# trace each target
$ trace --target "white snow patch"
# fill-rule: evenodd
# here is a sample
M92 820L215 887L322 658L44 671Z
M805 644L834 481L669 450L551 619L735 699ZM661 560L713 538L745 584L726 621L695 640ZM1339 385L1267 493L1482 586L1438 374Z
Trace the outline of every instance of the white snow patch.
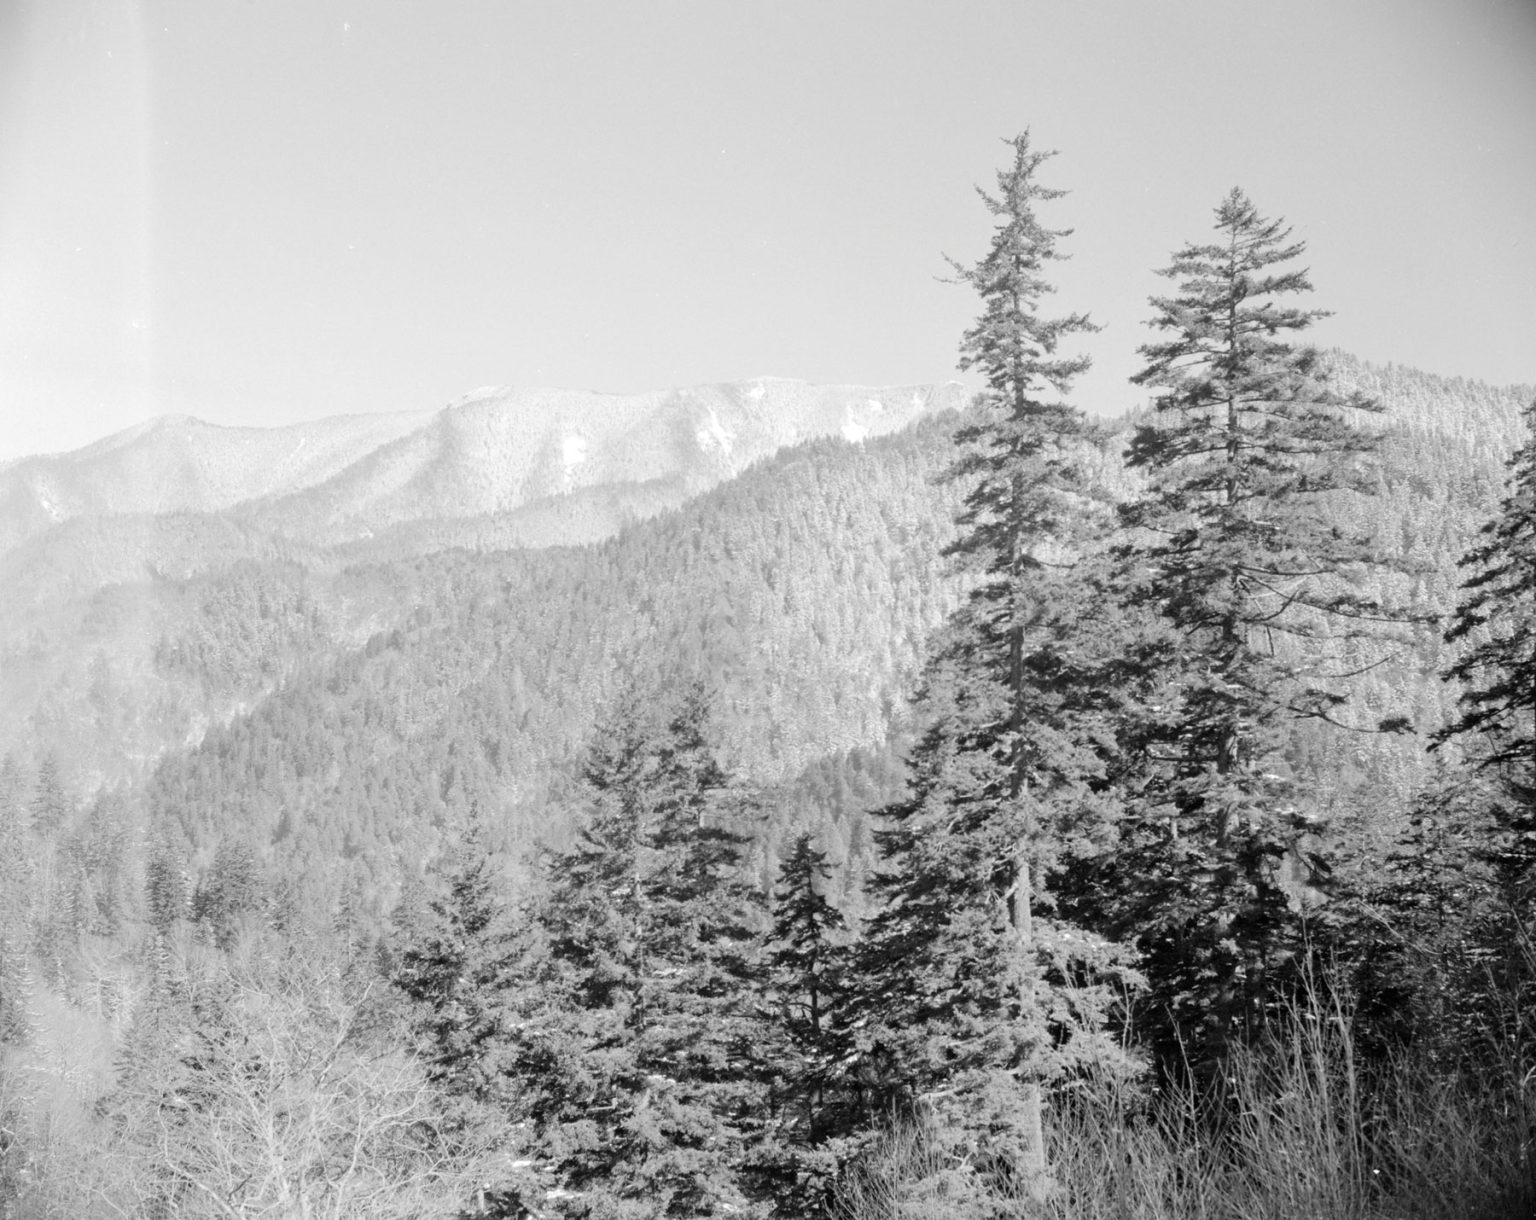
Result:
M563 469L562 490L569 491L573 487L576 468L587 459L588 443L586 438L578 434L568 434L561 441L561 457Z
M719 418L714 408L710 407L707 412L707 417L696 430L696 441L704 452L715 451L728 456L732 447L733 436Z

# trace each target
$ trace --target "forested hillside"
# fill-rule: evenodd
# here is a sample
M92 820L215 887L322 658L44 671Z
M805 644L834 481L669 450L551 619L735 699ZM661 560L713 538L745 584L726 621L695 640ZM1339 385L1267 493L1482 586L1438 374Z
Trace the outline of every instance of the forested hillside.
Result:
M348 599L379 589L404 621L343 660L297 676L252 712L211 731L196 750L164 762L143 792L151 817L181 824L200 859L232 830L270 844L290 876L347 865L392 897L396 858L407 843L414 859L472 806L496 811L491 823L510 845L564 831L550 806L551 784L569 771L599 709L636 676L663 674L699 677L715 692L722 745L735 765L761 783L781 782L836 751L883 745L904 705L928 632L955 603L955 581L944 578L939 553L949 527L945 492L933 481L946 459L947 419L860 447L820 441L762 465L680 511L592 547L480 555L452 552L388 569L355 569L345 576Z

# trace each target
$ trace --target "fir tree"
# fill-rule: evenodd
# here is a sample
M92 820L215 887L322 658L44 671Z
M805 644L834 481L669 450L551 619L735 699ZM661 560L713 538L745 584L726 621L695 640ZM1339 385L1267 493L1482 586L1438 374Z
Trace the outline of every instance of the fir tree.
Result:
M846 921L825 895L831 872L824 852L815 849L810 833L800 834L782 864L774 896L772 950L767 958L783 1026L796 1060L795 1069L786 1074L786 1096L805 1143L818 1144L834 1125L827 1110L847 1048L846 1024Z
M496 891L496 873L483 845L478 821L473 821L457 849L445 892L431 900L422 924L404 929L407 940L391 980L414 1006L410 1023L418 1051L427 1064L427 1077L442 1097L449 1140L462 1146L481 1147L505 1139L509 1125L515 1036L519 949Z
M646 1214L701 1215L758 1211L752 1149L762 1139L766 1090L757 1052L754 975L762 931L761 898L747 885L743 866L745 797L718 763L706 735L706 703L696 688L662 721L653 701L630 694L600 727L582 776L592 811L574 848L550 859L550 894L543 917L550 950L552 1006L542 1032L543 1057L530 1063L538 1153L577 1209L648 1207Z
M129 835L121 796L114 792L102 792L93 800L77 836L71 837L70 852L89 881L95 908L89 912L89 929L98 935L113 936L123 918L125 904L123 862L129 846Z
M1483 1034L1506 977L1503 960L1514 947L1500 909L1494 872L1482 856L1489 830L1489 777L1463 767L1443 766L1412 804L1389 852L1332 894L1343 910L1327 940L1336 962L1350 968L1356 1044L1363 1053L1388 1062L1410 1045L1418 1058L1451 1073L1463 1069L1489 1048Z
M183 853L163 837L154 846L145 865L145 903L150 923L162 935L168 935L179 921L187 919L191 912L192 888Z
M775 889L770 953L768 959L770 989L779 1021L779 1037L772 1040L778 1061L774 1066L788 1164L793 1172L793 1184L780 1192L780 1204L794 1214L809 1212L825 1202L827 1190L840 1166L840 1152L847 1136L870 1118L856 1112L856 1100L847 1077L853 1050L849 988L850 938L843 915L825 894L833 872L808 831L797 837L782 864Z
M1058 865L1061 844L1096 819L1103 690L1075 559L1094 533L1083 458L1093 433L1080 412L1063 400L1088 358L1057 355L1062 338L1094 329L1084 315L1043 316L1041 299L1053 289L1044 275L1065 232L1044 228L1034 208L1062 193L1040 185L1035 172L1051 154L1032 151L1027 133L1011 141L1012 163L998 175L999 194L980 194L998 222L989 251L973 268L951 263L982 298L983 314L961 340L961 368L983 370L988 387L977 407L978 419L956 433L963 452L951 475L970 481L951 552L976 576L972 592L931 653L917 711L926 728L910 762L909 797L884 811L889 826L877 834L885 864L874 886L887 902L872 922L865 1001L896 1074L891 1084L920 1096L949 1098L960 1126L987 1141L992 1159L1022 1177L1029 1194L1040 1198L1048 1186L1042 1122L1043 1089L1088 1061L1118 1060L1104 1038L1109 980L1121 972L1125 959L1111 947L1050 917L1045 879Z
M56 754L50 750L40 761L30 809L30 821L33 832L46 840L53 840L60 836L67 827L72 807L64 786L60 764Z
M1130 666L1156 691L1126 729L1139 758L1125 784L1132 801L1117 866L1122 904L1108 925L1117 934L1136 937L1147 956L1155 1004L1172 1013L1183 1053L1218 1057L1232 1036L1260 1025L1277 974L1299 949L1299 890L1286 882L1310 813L1282 758L1285 725L1299 717L1334 723L1347 697L1346 664L1319 665L1321 642L1369 638L1384 612L1351 584L1375 559L1367 542L1338 528L1325 506L1341 493L1371 491L1369 459L1377 444L1355 418L1380 409L1373 401L1330 391L1317 352L1290 341L1323 314L1290 306L1285 299L1311 289L1306 272L1293 264L1305 248L1234 189L1216 210L1217 241L1183 247L1163 274L1178 284L1174 296L1155 297L1153 327L1168 337L1140 348L1147 364L1132 381L1157 390L1150 415L1134 430L1127 460L1147 477L1144 491L1121 509L1130 534L1117 580L1131 605L1155 616Z
M1477 923L1464 911L1461 921L1472 943L1467 956L1478 963L1480 988L1485 997L1481 1010L1500 1012L1506 1036L1516 1043L1536 1034L1536 966L1531 957L1532 936L1536 931L1536 403L1526 407L1527 440L1510 459L1507 491L1498 515L1483 526L1480 542L1460 562L1470 573L1463 585L1463 596L1444 638L1466 646L1444 675L1464 685L1459 697L1460 716L1436 735L1435 747L1454 741L1463 746L1483 798L1476 820L1466 820L1480 830L1473 854L1490 875L1490 896Z
M191 900L191 918L205 929L215 945L222 949L229 949L267 907L268 891L263 869L254 847L243 837L230 837L220 842L208 873L193 893Z
M95 1116L116 1132L123 1145L139 1153L145 1171L137 1187L146 1215L173 1215L188 1191L173 1162L190 1128L208 1121L197 1105L199 1091L191 1085L195 1072L192 1062L198 1019L195 1004L199 986L162 935L147 948L147 982L115 1051L113 1086L95 1102Z
M1459 697L1460 717L1436 735L1436 744L1459 740L1477 767L1493 776L1500 789L1495 816L1498 830L1489 851L1516 906L1529 910L1536 874L1536 403L1534 399L1524 413L1530 436L1511 458L1508 488L1499 515L1482 526L1482 541L1463 558L1462 565L1470 573L1463 585L1463 597L1444 639L1468 645L1446 672L1447 679L1465 684Z
M0 1047L11 1045L24 1045L30 1041L35 1031L29 1005L32 995L33 984L30 965L24 943L18 943L13 934L0 926Z
M8 752L0 762L0 831L8 835L25 835L30 829L30 812L25 797L26 785L22 770L14 755Z

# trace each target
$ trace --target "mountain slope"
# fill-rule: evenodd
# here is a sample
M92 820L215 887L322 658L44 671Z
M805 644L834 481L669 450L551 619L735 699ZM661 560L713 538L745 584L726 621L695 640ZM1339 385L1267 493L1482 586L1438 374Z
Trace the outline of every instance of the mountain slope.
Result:
M505 841L519 843L561 836L560 791L599 707L633 674L701 675L716 693L722 743L736 766L758 783L784 782L826 755L885 741L902 716L928 634L956 604L959 588L940 557L956 502L936 477L949 461L953 417L940 417L862 446L822 439L784 452L692 502L596 546L476 555L456 551L344 574L347 597L374 605L385 628L362 648L295 676L249 712L211 730L195 750L167 757L143 793L146 806L162 824L176 826L198 860L233 827L275 851L289 877L318 879L316 893L361 887L384 909L392 899L402 859L421 860L436 849L442 829L474 805L493 813Z

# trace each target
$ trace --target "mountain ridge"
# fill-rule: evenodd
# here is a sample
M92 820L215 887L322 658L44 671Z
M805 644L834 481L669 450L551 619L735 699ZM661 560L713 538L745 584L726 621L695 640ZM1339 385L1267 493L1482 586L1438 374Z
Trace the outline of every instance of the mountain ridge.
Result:
M732 475L752 461L798 441L838 433L852 440L896 430L919 416L961 405L965 390L955 381L909 386L821 386L788 378L765 378L619 395L548 388L482 387L437 410L373 415L344 415L270 428L215 425L191 416L160 416L67 453L24 457L0 467L0 554L70 519L182 512L237 513L268 533L338 544L425 517L449 519L511 512L537 500L600 485L676 484L673 504Z

